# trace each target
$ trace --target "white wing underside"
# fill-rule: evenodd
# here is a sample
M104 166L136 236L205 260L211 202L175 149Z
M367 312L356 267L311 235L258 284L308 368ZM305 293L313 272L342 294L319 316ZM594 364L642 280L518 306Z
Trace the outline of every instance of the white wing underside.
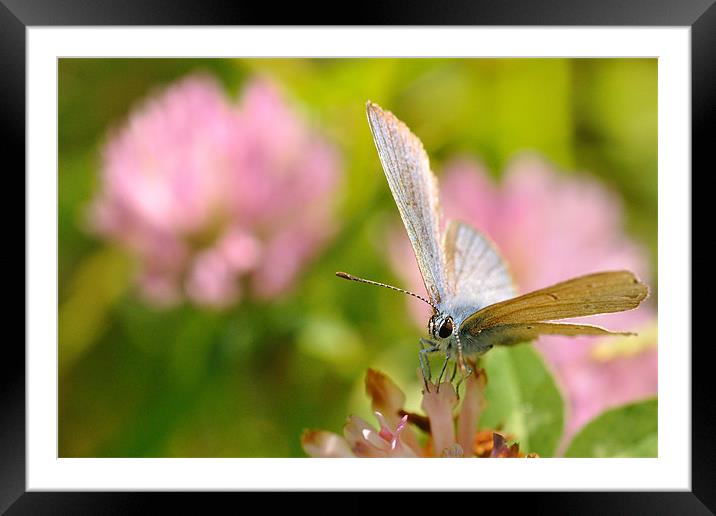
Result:
M479 309L510 298L516 295L511 275L505 262L488 239L472 227L462 222L451 220L446 231L444 243L449 282L452 287L453 296L450 300L447 309L459 324Z
M445 258L440 237L440 221L441 215L436 178L430 169L428 157L420 141L403 122L397 119L392 113L384 111L377 105L370 102L367 105L368 120L376 147L390 188L413 248L420 271L429 297L432 303L442 310L446 301L452 297L448 281Z

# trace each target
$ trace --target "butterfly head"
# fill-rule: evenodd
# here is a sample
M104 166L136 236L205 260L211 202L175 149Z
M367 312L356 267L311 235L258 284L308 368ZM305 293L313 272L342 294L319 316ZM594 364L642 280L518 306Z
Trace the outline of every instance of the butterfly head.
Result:
M431 317L428 324L428 330L431 336L436 339L446 339L452 336L455 329L455 325L452 317L446 314L437 312Z

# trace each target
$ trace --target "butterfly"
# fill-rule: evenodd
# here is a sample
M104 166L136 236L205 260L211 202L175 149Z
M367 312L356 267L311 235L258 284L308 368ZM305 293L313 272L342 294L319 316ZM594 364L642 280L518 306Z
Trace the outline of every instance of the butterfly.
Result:
M468 224L455 220L447 221L445 231L441 230L441 211L436 177L430 169L428 157L421 142L402 121L373 102L367 102L367 115L370 128L387 181L413 248L427 293L427 298L400 288L340 272L335 274L345 279L386 287L421 299L434 309L428 323L429 338L420 338L419 358L426 389L431 378L429 354L439 352L445 355L438 382L439 386L449 360L455 361L455 371L459 368L464 379L473 372L465 359L483 355L495 346L509 346L533 340L541 335L635 335L628 332L613 332L597 326L551 322L557 320L635 309L648 295L648 287L628 271L599 272L578 277L523 295L517 295L507 264L489 239Z

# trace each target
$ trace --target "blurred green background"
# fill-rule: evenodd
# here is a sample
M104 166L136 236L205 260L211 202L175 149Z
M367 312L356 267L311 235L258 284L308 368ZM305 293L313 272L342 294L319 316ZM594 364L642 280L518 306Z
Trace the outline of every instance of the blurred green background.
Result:
M300 433L307 427L340 431L349 412L371 417L362 386L367 366L386 371L408 394L408 407L419 406L419 385L415 374L419 334L409 317L404 298L384 289L365 288L335 279L333 271L346 270L386 282L399 283L387 262L383 228L398 216L380 167L365 117L365 100L370 99L400 115L429 149L434 170L453 154L469 153L482 159L496 178L518 150L537 149L564 171L588 170L621 194L625 204L627 232L650 249L655 288L657 217L657 61L653 59L201 59L62 59L59 63L59 451L61 457L166 456L197 457L301 457ZM235 99L247 79L257 74L273 77L288 94L287 100L340 149L345 176L336 198L338 233L299 278L293 293L272 301L260 302L244 299L230 310L218 311L186 304L167 310L152 309L140 300L131 281L132 257L86 231L86 207L97 189L101 147L109 129L123 123L133 106L161 87L197 70L211 73Z

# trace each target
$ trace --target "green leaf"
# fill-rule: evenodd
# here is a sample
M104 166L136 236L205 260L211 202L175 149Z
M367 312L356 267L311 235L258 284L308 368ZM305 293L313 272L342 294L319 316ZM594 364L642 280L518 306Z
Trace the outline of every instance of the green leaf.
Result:
M487 406L480 420L480 428L497 428L512 436L520 445L520 450L525 453L534 452L543 457L552 457L563 432L564 418L564 404L560 393L552 377L538 353L529 345L521 345L508 348L496 348L485 355L483 362L488 378L485 394Z
M646 401L634 403L606 411L591 421L574 437L565 454L566 457L658 457L658 404L656 399L651 399Z

